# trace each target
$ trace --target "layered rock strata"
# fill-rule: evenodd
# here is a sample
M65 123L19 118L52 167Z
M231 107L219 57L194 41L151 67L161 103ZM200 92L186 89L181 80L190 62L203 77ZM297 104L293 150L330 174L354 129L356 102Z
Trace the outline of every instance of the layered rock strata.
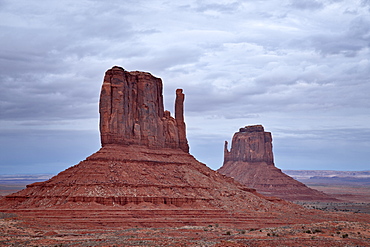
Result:
M218 171L223 174L232 177L236 180L249 187L255 189L262 194L270 196L274 196L291 201L335 201L336 199L316 190L310 188L298 181L285 174L274 165L274 161L272 147L272 137L270 132L265 132L263 125L253 125L240 128L239 132L236 132L233 137L230 152L228 149L228 143L225 141L224 156L224 161L223 165Z
M134 205L136 209L145 211L149 208L162 209L186 208L196 210L190 218L205 214L203 210L211 210L217 217L225 219L224 214L239 212L255 213L278 212L286 212L292 206L282 201L267 198L226 176L212 170L205 165L199 162L190 154L186 136L184 117L184 95L181 89L176 89L175 112L175 118L171 117L169 111L164 111L161 80L145 72L128 72L119 67L114 67L106 72L100 96L100 124L102 148L97 152L78 164L62 172L47 181L35 183L27 186L24 190L7 196L1 200L0 208L10 208L19 212L24 209L41 210L51 209L70 210L120 209L127 210ZM180 212L175 210L174 214Z
M71 167L45 182L39 182L28 185L26 189L5 197L16 208L46 208L77 203L94 203L107 206L121 206L144 203L149 203L155 205L171 205L180 207L193 205L194 208L221 209L219 208L229 209L241 207L253 207L256 211L277 207L253 190L246 187L223 175L213 171L203 164L199 163L193 156L179 149L151 149L144 146L107 144L97 152L75 166ZM243 200L249 201L248 205Z

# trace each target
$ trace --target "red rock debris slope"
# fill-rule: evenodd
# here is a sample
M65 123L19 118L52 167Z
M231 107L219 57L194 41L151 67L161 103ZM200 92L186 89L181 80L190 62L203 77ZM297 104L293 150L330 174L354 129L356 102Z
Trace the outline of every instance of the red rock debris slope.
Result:
M102 147L99 151L47 181L28 185L26 189L4 197L0 202L0 211L19 214L28 226L35 226L39 229L99 229L141 227L173 227L218 224L224 226L250 228L277 226L301 222L306 223L323 221L329 219L342 219L335 216L324 219L322 213L307 210L297 205L274 198L268 198L221 174L210 169L190 155L186 138L183 110L184 95L180 89L176 90L175 118L171 117L169 112L163 110L162 82L148 73L140 72L128 72L118 66L107 71L102 88L100 102L100 123Z
M336 199L316 190L310 188L300 182L285 174L274 165L274 159L272 149L272 137L270 132L265 132L263 125L254 125L241 128L239 132L235 133L233 137L230 151L228 151L228 143L225 141L224 160L224 165L217 171L231 177L245 185L256 190L265 195L274 196L291 201L337 201Z

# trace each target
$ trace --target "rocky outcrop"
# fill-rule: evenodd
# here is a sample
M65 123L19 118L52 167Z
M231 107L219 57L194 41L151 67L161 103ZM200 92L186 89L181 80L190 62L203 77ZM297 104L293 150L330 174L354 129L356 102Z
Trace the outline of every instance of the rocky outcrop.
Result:
M97 152L78 164L60 173L56 176L46 181L32 184L23 190L5 197L0 205L17 210L33 208L38 210L48 208L81 208L93 205L97 207L122 207L127 209L130 205L136 205L144 209L148 206L160 208L164 206L208 210L215 210L222 213L239 211L252 212L256 211L260 212L284 210L288 208L285 202L280 201L275 203L251 189L209 168L190 155L186 137L184 117L184 95L181 88L176 90L175 111L175 118L171 117L170 111L164 111L161 80L145 72L129 72L119 67L114 67L106 72L101 92L100 105L99 109L101 117L100 125L102 148Z
M223 166L218 171L223 174L231 177L245 185L256 190L264 195L273 196L292 201L335 201L336 199L316 190L310 188L298 181L297 181L285 174L279 169L275 167L274 162L272 148L272 137L270 132L265 132L262 125L253 125L240 128L239 132L235 133L233 137L230 152L228 149L228 143L225 141L224 158Z
M215 224L237 227L241 229L297 223L297 220L306 221L305 215L306 210L299 206L274 197L267 197L225 175L212 170L195 159L189 152L186 136L184 117L184 95L181 89L176 90L175 111L175 119L168 111L164 111L161 80L143 72L128 72L118 66L107 71L102 88L99 111L101 115L100 124L102 148L78 164L69 168L48 180L31 184L25 189L0 199L0 210L19 215L38 226L43 225L76 229L111 227L123 228L156 227ZM254 164L264 164L272 168L271 136L261 131L261 127L242 129L242 133L250 135L247 139L237 138L230 151L225 151L229 156L225 169L232 171L241 160L249 160ZM241 147L252 148L248 155L243 155ZM248 165L250 161L241 161Z
M272 137L270 132L265 132L262 125L255 125L253 126L247 126L243 128L240 128L239 132L235 133L232 141L231 148L232 152L228 152L228 145L227 141L225 142L224 157L224 163L231 161L256 162L266 162L266 164L273 165L272 141Z
M175 118L171 117L170 112L164 110L162 91L162 81L148 73L142 72L129 72L120 67L116 66L106 72L101 92L99 109L100 115L100 124L101 140L102 146L109 144L130 145L134 144L139 145L143 145L152 148L179 148L186 152L190 151L186 137L185 126L183 111L184 95L181 88L176 91L175 112Z
M97 152L75 166L71 167L45 182L38 182L28 185L26 189L5 197L14 208L46 208L73 203L95 203L107 206L149 203L156 205L166 204L180 207L186 205L194 205L194 207L219 208L230 208L239 207L228 201L232 198L240 207L243 203L241 198L250 198L269 207L274 206L261 197L253 190L245 187L231 179L212 170L195 160L193 156L179 149L155 149L137 145L127 145L107 144Z

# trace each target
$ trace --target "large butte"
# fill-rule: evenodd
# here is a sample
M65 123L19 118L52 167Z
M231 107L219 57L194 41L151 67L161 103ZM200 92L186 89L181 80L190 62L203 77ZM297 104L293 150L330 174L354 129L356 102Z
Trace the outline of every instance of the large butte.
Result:
M268 198L224 175L210 169L190 155L186 137L183 109L184 95L181 89L176 90L175 118L171 117L170 112L164 110L161 79L157 78L146 72L130 72L116 66L106 72L100 96L100 127L102 148L78 164L63 171L49 180L28 185L26 189L7 196L0 201L1 211L15 212L45 225L56 224L65 227L97 227L106 226L123 228L137 226L152 227L219 224L252 228L293 223L304 219L306 210L296 205L274 198Z

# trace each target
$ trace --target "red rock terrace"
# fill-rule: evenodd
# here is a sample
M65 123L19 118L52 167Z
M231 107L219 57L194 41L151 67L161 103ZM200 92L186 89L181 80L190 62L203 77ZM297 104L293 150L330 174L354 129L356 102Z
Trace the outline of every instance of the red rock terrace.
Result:
M184 94L181 89L176 90L175 118L171 117L170 112L164 111L161 79L144 72L129 72L119 67L114 67L106 72L101 92L100 103L100 127L102 148L78 164L71 167L46 181L28 185L26 189L7 196L0 200L0 210L4 212L14 212L31 222L37 221L37 224L51 225L55 224L64 227L76 228L81 227L115 227L124 228L138 226L152 227L217 224L247 227L275 226L294 223L298 220L311 222L313 211L308 221L307 210L297 205L274 198L270 199L224 175L210 169L190 155L186 137L183 113ZM266 166L273 167L269 135L259 131L251 133L254 137L252 159ZM235 143L224 167L232 166L245 149ZM258 150L267 150L263 155Z
M270 132L265 132L263 125L254 125L250 126L245 126L235 133L233 137L230 151L229 152L227 140L225 143L224 154L224 161L223 165L218 171L223 174L232 177L236 180L249 187L257 190L258 192L268 196L273 196L292 201L337 201L336 199L316 190L310 188L298 181L285 174L275 166L272 148L272 136Z

